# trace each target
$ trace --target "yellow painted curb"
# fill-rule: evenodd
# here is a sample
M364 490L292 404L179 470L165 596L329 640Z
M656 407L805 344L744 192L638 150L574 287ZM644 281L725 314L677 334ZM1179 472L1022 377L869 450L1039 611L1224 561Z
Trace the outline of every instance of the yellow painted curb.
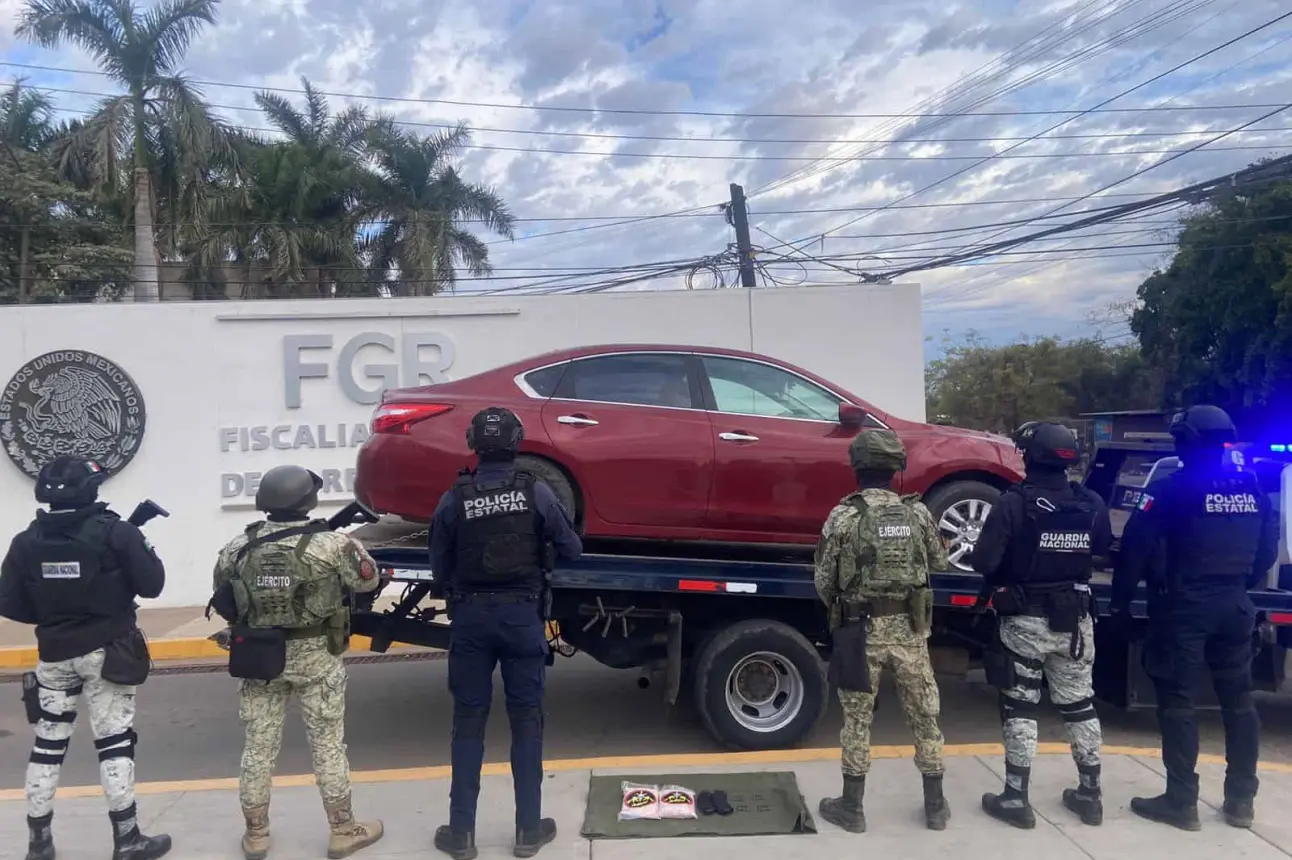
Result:
M177 661L227 657L227 652L208 638L192 638L158 639L148 641L153 661ZM27 670L35 668L39 656L35 645L0 648L0 670ZM351 651L371 651L371 637L356 635L351 638ZM411 647L403 643L391 643L391 649Z
M583 758L546 761L543 768L549 772L600 769L626 769L725 766L756 764L780 765L835 761L841 756L839 747L723 753L677 754ZM452 773L449 765L353 771L350 776L352 783L383 783L448 779ZM151 795L182 792L233 791L238 790L238 778L147 782L136 784L136 794ZM945 745L944 757L1004 756L1003 746L997 743ZM1160 749L1122 746L1104 746L1101 753L1108 755L1160 758ZM889 745L871 747L872 759L913 758L913 746ZM85 798L103 795L99 785L60 787L57 793L58 798ZM274 787L305 787L315 784L312 773L273 777ZM1070 755L1070 746L1065 743L1039 743L1036 752L1041 755ZM483 776L503 776L511 773L509 762L484 763ZM1260 762L1260 770L1276 773L1292 773L1292 763ZM25 800L24 789L0 790L0 802ZM1198 760L1201 764L1225 765L1224 756L1200 753Z

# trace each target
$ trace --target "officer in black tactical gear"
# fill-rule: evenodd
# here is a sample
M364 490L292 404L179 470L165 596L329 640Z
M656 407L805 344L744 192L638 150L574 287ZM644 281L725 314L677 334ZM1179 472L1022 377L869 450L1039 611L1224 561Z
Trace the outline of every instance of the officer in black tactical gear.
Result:
M135 688L148 674L147 646L137 626L135 597L156 598L166 582L164 566L140 530L97 501L98 489L105 477L100 465L80 457L60 456L41 468L34 495L50 511L38 510L34 521L13 540L0 568L0 616L35 626L39 663L24 697L36 737L26 776L29 834L28 860L54 860L52 830L53 804L61 767L74 729L78 699L83 698L89 710L114 839L114 860L152 860L166 854L172 845L169 835L145 836L139 831L134 792Z
M1197 759L1199 743L1192 695L1208 667L1223 714L1227 764L1223 811L1228 824L1239 828L1252 826L1257 782L1259 722L1250 693L1255 610L1247 592L1265 577L1277 557L1278 528L1275 514L1255 475L1229 465L1224 445L1236 441L1235 427L1227 412L1213 405L1197 405L1173 416L1169 427L1182 468L1146 486L1125 528L1113 581L1112 609L1119 628L1129 629L1128 609L1140 581L1146 581L1149 621L1143 656L1144 670L1154 680L1167 781L1165 794L1150 798L1132 798L1131 810L1145 818L1189 830L1199 830Z
M1029 421L1014 435L1016 445L1024 452L1025 480L1007 490L990 512L970 562L985 579L978 607L984 608L989 598L998 616L998 640L984 658L990 682L999 689L1003 739L1006 752L1006 779L1003 794L985 793L981 803L987 814L1019 828L1033 828L1036 822L1027 791L1037 744L1037 713L1044 681L1048 681L1051 698L1063 717L1079 776L1079 787L1063 791L1063 804L1089 825L1102 824L1101 763L1102 730L1093 703L1092 671L1094 661L1093 598L1089 588L1094 557L1108 555L1112 538L1109 512L1102 498L1069 480L1066 470L1079 461L1075 436L1064 425Z
M491 704L493 671L500 662L512 738L511 759L516 805L515 856L532 857L557 834L554 819L541 817L543 698L548 647L543 606L549 565L547 547L550 542L561 559L577 559L583 547L568 515L548 485L515 468L514 460L524 433L518 417L507 409L493 406L475 415L466 433L467 446L479 456L475 472L464 472L440 501L432 520L429 542L431 566L437 580L444 583L452 615L448 678L454 701L450 822L435 831L434 847L458 860L477 857L474 834L484 748L484 732Z

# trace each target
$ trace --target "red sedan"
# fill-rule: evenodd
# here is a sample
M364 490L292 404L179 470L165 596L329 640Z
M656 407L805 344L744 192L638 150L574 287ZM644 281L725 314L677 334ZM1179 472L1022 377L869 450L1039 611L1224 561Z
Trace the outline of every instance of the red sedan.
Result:
M518 465L550 484L587 539L678 541L744 545L814 545L830 507L856 486L846 457L850 439L865 428L888 427L900 434L908 449L908 468L898 477L895 490L921 493L941 527L953 562L960 568L1000 490L1021 477L1022 460L1010 440L986 433L907 421L888 414L807 370L758 354L718 348L657 345L600 345L552 352L447 383L386 391L372 419L372 436L360 450L357 463L356 496L375 510L419 522L428 522L441 495L473 460L464 440L466 427L477 410L496 404L514 410L526 427Z

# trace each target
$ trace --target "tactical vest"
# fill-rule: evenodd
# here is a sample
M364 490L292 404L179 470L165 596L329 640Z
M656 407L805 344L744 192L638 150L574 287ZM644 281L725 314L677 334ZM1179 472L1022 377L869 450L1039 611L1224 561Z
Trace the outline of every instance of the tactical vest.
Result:
M1245 588L1246 578L1252 574L1262 528L1261 492L1255 474L1239 473L1193 477L1183 470L1170 478L1170 496L1167 500L1167 568L1172 578L1184 586L1194 582L1231 580L1236 586Z
M857 554L856 568L861 575L860 593L862 597L903 596L928 584L927 562L917 517L909 504L917 497L904 497L898 503L872 504L855 495L850 503L859 513L852 537L852 551Z
M1008 579L1011 584L1028 585L1054 585L1089 582L1093 573L1092 539L1097 506L1080 485L1070 482L1066 490L1046 490L1027 483L1010 489L1022 496L1024 517L1021 532L1014 543Z
M455 485L457 500L457 546L453 588L466 592L541 590L543 583L543 543L536 511L535 480L531 474L517 471L508 475L487 479L469 474L460 476Z
M42 626L116 616L131 606L133 596L125 585L115 555L108 546L109 532L119 517L106 511L106 504L100 503L101 509L83 520L73 531L55 530L49 522L34 521L26 532L31 562L25 578L38 623Z
M247 526L248 543L240 550L236 564L235 599L239 613L250 627L294 629L310 628L322 624L330 617L343 609L342 585L338 573L310 558L306 551L315 533L328 530L327 522L318 520L303 526L286 529L260 536L264 521Z

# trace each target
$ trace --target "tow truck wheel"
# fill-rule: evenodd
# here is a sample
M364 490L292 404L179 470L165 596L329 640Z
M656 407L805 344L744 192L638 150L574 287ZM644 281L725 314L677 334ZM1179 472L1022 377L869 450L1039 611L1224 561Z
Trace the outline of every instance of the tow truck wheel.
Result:
M735 624L713 635L697 655L693 671L694 700L705 727L713 737L728 748L752 750L790 747L805 738L815 727L826 711L829 689L825 667L811 643L792 627L773 620L747 620Z

